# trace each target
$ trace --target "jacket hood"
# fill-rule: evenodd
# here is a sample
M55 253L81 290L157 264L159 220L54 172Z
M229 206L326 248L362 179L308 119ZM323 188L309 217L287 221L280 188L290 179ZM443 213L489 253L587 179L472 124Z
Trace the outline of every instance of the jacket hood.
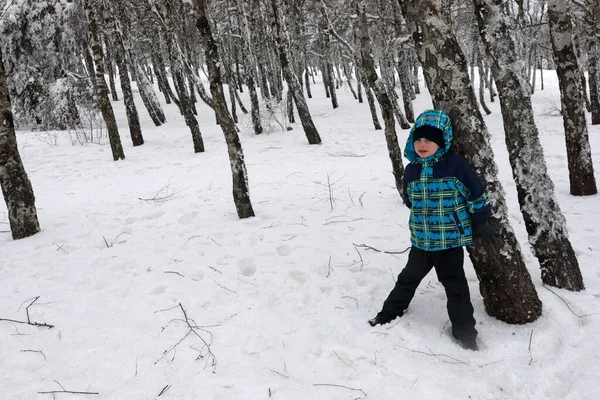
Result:
M453 135L452 127L450 118L444 111L438 110L426 110L418 116L415 123L411 129L408 138L404 151L404 156L411 162L423 162L436 161L448 152L452 143ZM413 138L415 129L422 126L430 126L439 129L443 132L443 136L445 143L445 147L441 148L433 155L424 159L419 157L414 148Z

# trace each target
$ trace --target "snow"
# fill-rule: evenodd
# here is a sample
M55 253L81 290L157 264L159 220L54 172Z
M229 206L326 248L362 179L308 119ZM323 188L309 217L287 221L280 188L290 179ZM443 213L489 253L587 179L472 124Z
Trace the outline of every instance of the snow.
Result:
M39 297L28 309L31 321L55 325L53 329L0 321L1 399L51 399L54 395L38 393L65 390L100 394L54 394L57 399L192 399L417 399L599 399L600 274L595 261L600 253L596 232L600 219L598 196L570 197L562 118L547 113L548 103L560 104L557 79L545 72L545 90L535 90L533 105L547 164L582 270L587 290L577 293L542 286L539 267L530 251L506 151L498 101L488 104L494 113L486 117L511 220L544 309L538 321L524 325L509 325L486 315L473 268L466 257L465 266L480 335L480 352L463 350L450 339L444 292L432 271L422 283L406 315L386 326L371 328L366 322L379 310L408 256L370 251L362 244L386 251L401 251L409 246L408 212L395 189L383 131L373 131L367 103L359 104L345 86L338 91L339 108L333 111L320 83L312 86L313 98L307 101L324 144L309 146L298 121L291 132L273 131L255 137L248 128L240 133L249 175L250 193L256 217L239 221L232 198L230 168L222 132L214 122L214 113L198 102L199 121L207 151L194 155L190 132L174 104L164 105L168 123L155 128L137 97L146 144L132 148L122 102L113 102L127 159L113 162L109 145L72 146L67 132L18 132L19 149L34 189L42 233L17 241L11 240L3 201L0 205L0 318L27 321L26 307ZM600 166L600 126L590 126L591 149L596 168ZM429 96L421 93L415 102L416 113L432 106ZM397 129L402 148L409 131ZM247 90L242 95L248 109Z

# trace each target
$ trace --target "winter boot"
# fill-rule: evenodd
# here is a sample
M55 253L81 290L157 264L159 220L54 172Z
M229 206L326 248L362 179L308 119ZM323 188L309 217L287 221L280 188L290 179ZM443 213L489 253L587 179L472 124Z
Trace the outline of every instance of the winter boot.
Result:
M395 319L398 315L389 314L382 311L383 312L380 312L373 318L368 321L371 326L381 325L386 324L390 322Z
M478 350L478 346L477 344L476 337L466 337L462 338L455 338L460 346L465 349L469 350L476 351Z

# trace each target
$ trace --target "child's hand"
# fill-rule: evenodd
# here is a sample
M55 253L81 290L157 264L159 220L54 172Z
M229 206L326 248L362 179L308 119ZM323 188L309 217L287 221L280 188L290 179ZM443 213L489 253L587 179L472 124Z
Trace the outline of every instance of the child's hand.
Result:
M492 237L497 235L497 231L495 227L486 222L486 223L478 225L474 225L473 228L473 236L479 238L487 238Z

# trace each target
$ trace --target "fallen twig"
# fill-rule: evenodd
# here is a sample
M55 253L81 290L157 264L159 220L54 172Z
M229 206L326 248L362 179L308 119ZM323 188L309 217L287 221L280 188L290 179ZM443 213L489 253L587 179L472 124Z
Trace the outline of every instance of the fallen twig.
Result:
M360 217L362 218L355 218L347 220L330 221L325 223L324 225L328 225L340 223L348 223L357 221L362 220L364 220L364 218Z
M206 363L205 367L210 363L213 369L213 372L215 372L217 360L211 349L212 337L212 333L202 327L197 325L194 320L190 319L187 314L187 313L180 302L178 305L183 314L184 319L177 318L173 319L164 327L162 328L163 332L171 322L184 322L187 326L188 330L182 338L165 350L163 351L163 355L153 364L156 364L169 354L173 353L171 361L175 358L177 347L180 344L190 335L196 336L203 344L203 348L199 350L199 354L196 359L197 360L202 359L206 357ZM202 337L199 331L207 333L209 337L208 341Z
M158 397L159 397L163 394L169 389L170 389L172 385L167 384L160 392L157 396Z
M40 394L57 394L61 393L74 394L96 395L98 395L100 394L97 392L74 391L64 390L58 390L56 391L42 391L37 393Z
M215 284L223 289L233 293L236 294L238 293L233 290L229 289L226 287L220 284L213 278L214 279L212 279Z
M362 271L364 266L364 261L361 254L356 246L354 246L357 253L358 253L360 260L361 264L360 271Z
M362 393L366 398L367 394L362 389L352 388L347 386L335 384L313 384L313 386L323 386L338 387L343 388L354 391L358 391Z
M547 287L546 285L542 285L545 289L549 291L559 298L566 306L572 314L579 318L581 318L589 316L598 314L599 313L594 313L582 315L580 315L574 312L566 301L559 295L552 290Z
M157 203L165 202L175 197L180 193L188 189L181 189L171 188L169 184L156 191L146 198L139 197L138 199L147 202L159 202Z
M380 250L371 246L364 244L352 244L356 247L366 248L364 249L368 250L372 250L372 251L384 253L389 254L402 254L410 250L411 248L412 247L407 247L407 248L401 251L388 251Z
M533 357L531 351L531 346L533 333L533 329L532 329L530 334L528 350L530 356L530 360L528 364L529 365L531 365L533 362Z
M426 347L429 352L419 351L421 350L416 350L406 347L398 345L395 347L399 347L410 351L415 353L422 354L429 356L440 357L446 357L456 362L450 362L442 360L442 362L447 362L453 364L462 364L469 365L469 364L465 362L452 357L445 354L439 353L434 353L430 348Z
M38 353L42 355L44 359L44 361L46 361L46 357L44 353L42 351L38 350L21 350L21 352L27 352Z
M185 278L186 277L182 274L176 271L172 271L168 270L163 273L174 274L175 274Z
M125 240L119 241L117 241L121 235L127 234L130 235L130 233L126 232L122 232L117 235L114 240L113 240L109 243L105 237L103 235L103 239L107 248L111 248L117 244L125 243L126 242Z
M337 353L338 352L333 351L333 352L340 361L346 365L354 369L357 369L354 367L350 364L343 360Z
M62 389L63 390L49 391L42 391L37 393L40 394L57 394L61 393L74 394L95 395L99 395L99 393L97 392L78 391L74 391L66 390L58 381L54 380L54 382L58 384Z
M29 307L31 307L40 297L41 296L36 296L26 308L27 321L22 321L10 319L0 318L0 321L5 321L15 323L26 324L34 326L45 327L49 328L50 329L54 327L55 326L50 324L44 323L40 323L33 321L31 321L29 313Z
M289 379L289 376L283 374L275 370L271 369L270 371L286 379Z

